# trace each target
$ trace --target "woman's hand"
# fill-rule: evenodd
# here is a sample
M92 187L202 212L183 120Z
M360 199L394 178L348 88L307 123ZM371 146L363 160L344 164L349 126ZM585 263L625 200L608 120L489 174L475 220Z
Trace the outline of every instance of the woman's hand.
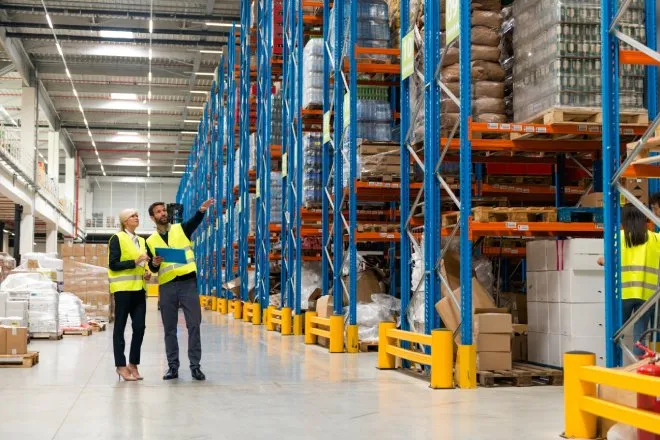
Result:
M152 275L150 271L145 271L144 274L144 279L145 281L149 281L151 279Z
M137 266L144 262L149 260L149 259L148 255L144 254L143 254L134 260L134 261L136 265Z
M597 261L597 264L600 266L604 266L605 263L604 256L600 256Z

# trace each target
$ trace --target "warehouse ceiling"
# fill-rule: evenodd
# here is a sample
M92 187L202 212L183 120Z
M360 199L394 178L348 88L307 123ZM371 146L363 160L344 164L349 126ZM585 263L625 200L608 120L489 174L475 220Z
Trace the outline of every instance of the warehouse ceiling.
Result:
M66 132L81 156L88 174L128 176L147 176L147 145L150 140L150 173L152 177L170 176L182 173L194 135L185 132L195 132L199 121L206 98L205 93L210 87L222 47L231 28L222 25L239 20L239 0L180 1L172 0L154 0L152 16L150 0L86 1L44 1L54 28L49 27L43 3L32 0L16 0L0 3L0 27L4 32L4 40L20 42L38 74ZM3 107L16 119L20 119L21 79L10 57L5 52L0 55L0 91ZM42 156L47 157L47 128L44 135L40 133ZM70 81L57 48L55 33L71 75ZM151 50L151 96L148 100ZM42 127L47 125L46 115L40 115ZM148 30L153 16L153 33ZM84 111L84 117L79 108L78 100ZM99 154L97 160L93 141ZM147 131L151 121L150 138Z

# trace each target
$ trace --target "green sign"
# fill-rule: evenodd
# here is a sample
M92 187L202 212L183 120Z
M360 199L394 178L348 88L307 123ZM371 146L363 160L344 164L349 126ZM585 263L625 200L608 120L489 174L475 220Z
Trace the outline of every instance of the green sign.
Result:
M414 70L414 32L412 31L404 36L401 43L401 71L402 79L405 79L412 75Z
M345 128L349 126L350 122L350 93L346 92L344 96L343 105L343 127Z
M288 153L284 153L282 156L282 177L286 177L288 174Z
M459 27L460 5L459 0L446 0L445 24L446 30L446 45L448 45L459 36Z
M237 214L240 214L242 211L241 197L239 196L237 200L237 206L236 211L237 209Z
M260 198L260 178L257 178L256 181L256 192L255 196L257 199Z
M328 111L323 115L323 143L331 142L330 141L330 125L331 113L332 112Z

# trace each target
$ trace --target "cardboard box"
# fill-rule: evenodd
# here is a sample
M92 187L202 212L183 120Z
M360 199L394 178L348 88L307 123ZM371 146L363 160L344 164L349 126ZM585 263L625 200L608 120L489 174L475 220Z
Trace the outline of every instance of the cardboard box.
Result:
M512 356L511 352L477 352L477 370L481 371L494 370L512 370Z
M475 335L488 333L489 334L505 334L510 336L513 330L512 325L512 316L508 313L479 313L474 315L473 324L473 331Z
M559 263L561 254L560 249L562 245L561 241L557 240L544 240L543 242L545 246L546 258L546 270L553 271L560 270L560 263Z
M477 352L485 351L492 352L511 352L511 334L490 334L480 333L475 337Z
M542 272L537 272L536 277L537 286L536 293L536 297L538 302L544 302L548 301L548 274L547 270Z
M4 355L7 354L7 330L4 326L0 326L0 355Z
M580 206L586 208L598 208L604 206L604 196L602 192L595 192L586 194L581 197L579 203Z
M544 240L536 240L532 241L528 241L526 244L526 250L527 270L534 272L540 271L544 271L548 269L546 257L546 245Z
M75 262L78 263L87 264L87 260L85 256L75 256L74 259Z
M526 288L527 300L531 302L535 302L539 300L538 299L537 288L538 288L537 283L536 276L538 272L527 271L526 276Z
M84 257L85 255L85 248L83 244L73 244L72 251L72 256L77 257Z
M232 280L227 282L223 284L223 289L232 293L233 294L233 298L239 298L240 294L240 278L238 277Z
M60 254L62 258L70 257L73 256L73 243L69 241L65 241L61 246L60 249Z
M96 244L85 244L84 247L84 254L86 258L90 258L98 256L97 255L97 248Z
M500 306L507 308L508 312L511 313L514 322L525 324L528 322L527 295L518 293L503 292L499 294Z
M96 251L96 255L101 259L106 258L106 260L109 253L107 244L97 244Z
M604 304L604 277L602 271L575 271L567 270L560 273L560 301L563 303L593 303Z
M555 335L561 335L561 327L562 323L561 318L561 304L557 303L548 303L548 317L549 315L548 333Z
M640 201L645 205L648 206L649 200L648 193L649 195L649 190L648 179L636 178L623 178L622 181L624 187L630 192ZM622 194L621 199L623 203L629 203Z
M563 367L562 336L558 334L547 334L548 354L548 360L546 364L550 366L559 368Z
M564 304L560 304L561 334L567 336L594 337L603 337L605 330L605 309L604 304Z
M441 263L441 272L447 281L458 301L460 301L460 258L458 254L454 252L447 252ZM473 302L473 308L495 308L496 306L492 298L485 288L479 283L474 275L472 280ZM449 296L449 292L446 288L445 283L441 283L441 292L443 297Z
M561 279L561 272L555 271L547 271L547 301L550 303L560 303Z
M537 308L537 313L538 331L541 333L549 333L549 325L550 320L549 313L549 304L546 302L539 302Z
M333 295L325 295L317 299L316 304L316 310L318 317L324 318L328 318L333 315Z
M27 352L27 341L28 329L25 327L13 327L11 328L7 328L6 333L6 348L7 354L13 355L26 354Z

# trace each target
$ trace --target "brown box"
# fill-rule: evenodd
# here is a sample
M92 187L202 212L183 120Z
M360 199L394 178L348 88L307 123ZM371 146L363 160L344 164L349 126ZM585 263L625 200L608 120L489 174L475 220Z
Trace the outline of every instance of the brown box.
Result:
M98 256L97 255L97 245L95 244L85 244L84 247L85 251L84 252L85 257L89 258Z
M477 370L481 371L488 370L512 370L512 356L511 352L477 352Z
M85 256L75 256L74 259L75 262L78 263L87 264L87 260Z
M73 256L73 243L68 241L66 241L61 245L60 250L60 254L62 258Z
M624 188L629 191L639 200L645 205L648 205L649 201L649 183L648 179L640 178L626 178L622 179ZM629 203L622 195L622 202Z
M322 296L316 300L316 310L318 317L324 318L328 318L333 315L333 295L326 295Z
M508 312L512 314L513 322L521 324L528 324L527 303L527 298L525 294L504 292L499 293L500 302L500 306L508 308Z
M3 326L0 326L0 355L4 355L7 354L7 328Z
M6 346L7 354L14 355L27 354L27 341L28 329L25 327L12 327L7 329L6 334Z
M85 255L85 248L83 244L73 244L72 253L73 257L84 257Z
M105 258L107 259L108 253L109 253L107 244L97 244L96 250L96 254L100 259Z
M477 352L487 351L490 352L511 352L511 334L484 334L482 333L475 336Z
M99 261L99 257L95 255L93 256L86 256L87 265L88 264L90 264L96 266L100 266Z
M473 331L475 335L484 333L495 334L506 334L511 335L513 330L512 325L512 318L510 313L479 313L474 316L473 325Z
M586 208L598 208L604 206L604 194L601 192L595 192L586 194L581 197L579 203L580 206Z

